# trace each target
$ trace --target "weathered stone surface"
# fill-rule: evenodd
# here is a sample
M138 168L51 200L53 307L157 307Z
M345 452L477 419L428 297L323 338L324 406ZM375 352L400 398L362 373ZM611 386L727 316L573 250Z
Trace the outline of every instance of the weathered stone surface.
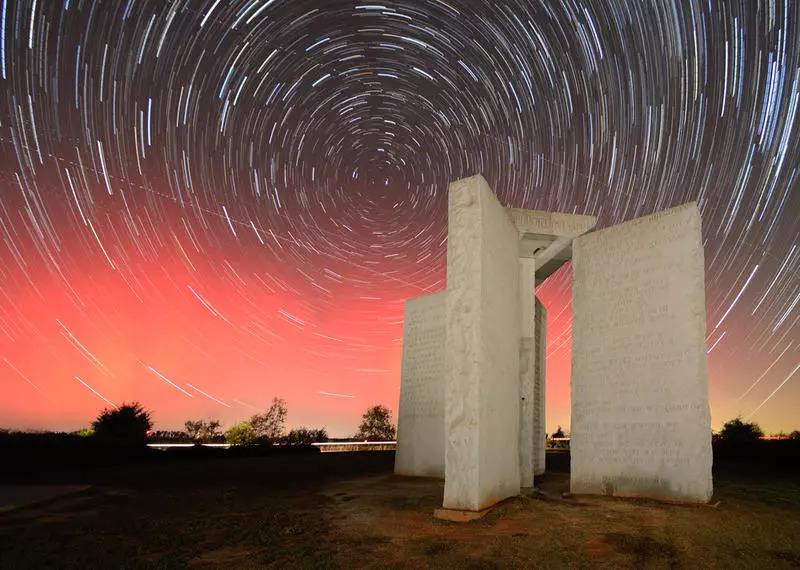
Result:
M594 217L502 208L480 175L453 183L449 197L448 290L407 301L396 472L411 475L445 476L444 513L462 520L534 483L533 477L545 471L545 401L546 311L533 293L537 285L574 254L572 445L572 492L640 496L682 501L706 501L711 495L711 452L705 344L705 309L699 212L690 204L572 240L594 227Z
M571 424L571 491L577 493L640 496L682 501L707 502L712 495L712 452L705 337L704 267L699 214L694 202L577 238L573 245L572 413Z
M592 216L512 208L506 208L520 234L546 235L573 238L580 236L594 227L596 223L596 217Z
M451 183L449 197L445 383L445 483L444 508L479 511L507 497L518 494L520 486L519 455L519 349L520 327L518 265L518 232L513 222L480 175Z
M535 425L537 410L535 399L535 360L536 356L535 347L535 264L533 259L527 258L519 258L520 307L521 322L520 337L520 375L519 379L520 401L520 439L519 444L520 486L524 488L533 486L534 471Z
M511 208L505 209L513 219L519 235L519 257L535 259L536 269L536 283L541 283L572 257L571 244L574 238L587 232L595 226L596 218L592 216L579 215Z
M535 313L534 372L534 407L535 411L533 429L533 473L538 476L545 472L546 447L546 356L547 340L546 331L547 311L539 300L535 297Z
M520 376L519 380L520 402L519 429L519 448L520 488L526 488L533 487L535 470L535 431L537 408L535 397L535 370L536 362L535 339L530 337L520 337L519 342L519 370Z
M467 523L482 518L492 510L493 506L490 506L480 511L464 510L441 508L434 509L434 517L441 520L458 523Z
M398 416L397 446L395 460L395 474L418 476L445 477L444 455L445 428L444 419L445 303L446 290L407 300L405 306L401 376L401 387Z

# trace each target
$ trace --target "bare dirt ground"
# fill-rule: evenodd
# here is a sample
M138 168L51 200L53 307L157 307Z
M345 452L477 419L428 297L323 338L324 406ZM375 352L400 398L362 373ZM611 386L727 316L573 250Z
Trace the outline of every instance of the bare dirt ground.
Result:
M356 454L323 454L308 458L256 458L183 463L143 481L141 471L130 481L121 474L96 478L101 483L82 493L0 515L0 568L191 567L227 568L296 567L493 568L517 567L570 568L800 568L800 481L790 473L746 475L733 466L715 476L717 507L668 505L651 501L590 497L561 498L568 485L568 474L555 458L548 474L537 480L538 493L505 501L482 519L462 525L433 519L432 511L442 503L442 481L392 476L392 452Z

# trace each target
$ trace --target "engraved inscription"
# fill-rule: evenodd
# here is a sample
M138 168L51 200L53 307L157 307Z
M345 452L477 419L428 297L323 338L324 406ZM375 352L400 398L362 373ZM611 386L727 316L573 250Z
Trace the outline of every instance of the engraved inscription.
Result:
M527 234L541 234L555 236L577 236L590 230L595 224L595 217L575 215L508 208L507 210L519 232Z
M711 493L710 422L705 344L704 272L699 213L692 203L578 238L573 245L573 339L571 447L573 492L583 492L649 496L696 501L707 501Z
M405 307L404 338L401 377L401 388L398 417L397 450L395 456L395 471L404 475L433 476L444 476L444 388L445 310L446 291L435 293L408 300Z
M408 304L404 329L402 373L402 394L403 416L443 418L445 327L445 306L443 298L439 298L437 302Z

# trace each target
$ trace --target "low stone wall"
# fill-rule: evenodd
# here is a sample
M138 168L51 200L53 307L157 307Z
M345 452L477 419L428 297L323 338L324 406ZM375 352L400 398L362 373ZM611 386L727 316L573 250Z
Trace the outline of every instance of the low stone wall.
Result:
M385 442L366 442L316 443L311 445L319 447L321 452L342 452L365 451L392 451L396 449L396 442L391 441Z

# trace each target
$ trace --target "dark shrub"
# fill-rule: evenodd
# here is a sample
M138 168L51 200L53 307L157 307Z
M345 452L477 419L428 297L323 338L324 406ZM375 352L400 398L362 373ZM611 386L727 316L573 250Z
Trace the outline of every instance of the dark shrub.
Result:
M147 441L147 435L152 426L151 416L150 412L144 410L139 403L135 402L130 404L124 404L116 409L104 409L92 425L94 429L96 438L101 441L126 445L145 445Z
M763 432L758 424L745 422L740 416L725 423L719 435L722 440L729 443L744 443L756 441L763 436Z
M319 429L310 429L302 427L290 431L288 435L284 437L284 442L288 445L310 445L314 443L323 442L327 441L328 437L327 431L323 428Z

